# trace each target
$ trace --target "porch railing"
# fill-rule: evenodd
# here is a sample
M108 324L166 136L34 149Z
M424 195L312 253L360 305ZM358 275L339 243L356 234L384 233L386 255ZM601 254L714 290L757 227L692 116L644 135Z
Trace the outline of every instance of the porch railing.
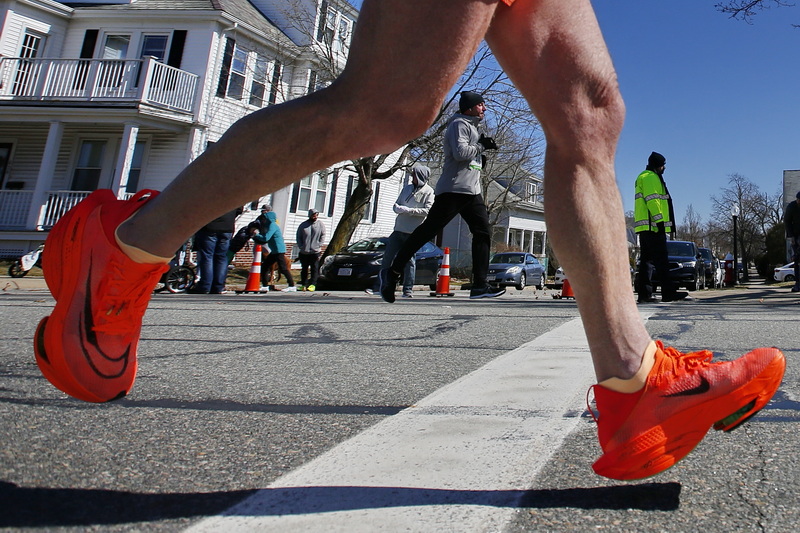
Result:
M135 60L27 58L2 57L0 61L0 100L123 102L141 102L182 112L189 113L193 111L199 76L156 61L154 57Z
M0 230L48 230L68 211L89 195L93 191L48 191L45 203L41 205L33 205L34 190L28 190L13 191L7 190L0 190ZM32 208L38 212L38 222L36 228L27 228L26 225ZM127 199L131 197L132 193L124 193L121 199Z

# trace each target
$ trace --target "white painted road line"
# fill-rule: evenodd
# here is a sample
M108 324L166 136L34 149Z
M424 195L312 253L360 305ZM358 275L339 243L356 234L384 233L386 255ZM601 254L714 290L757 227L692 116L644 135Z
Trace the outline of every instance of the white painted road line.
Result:
M388 418L279 479L221 515L204 520L189 529L192 533L251 531L305 532L444 531L498 531L513 518L519 501L539 471L578 422L585 407L586 390L594 381L592 364L581 321L576 318L433 393L418 404ZM586 452L599 455L599 447Z

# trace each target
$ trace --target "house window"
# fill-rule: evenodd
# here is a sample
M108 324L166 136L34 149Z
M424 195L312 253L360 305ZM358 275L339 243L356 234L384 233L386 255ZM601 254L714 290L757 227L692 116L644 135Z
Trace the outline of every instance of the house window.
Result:
M12 91L14 95L25 95L32 94L36 84L37 73L35 64L31 61L25 61L25 59L33 59L38 57L43 47L44 40L44 36L31 32L26 32L24 36L19 55L23 59L19 64L17 71L14 78L14 85Z
M233 98L241 100L244 89L248 58L248 51L237 47L234 52L230 70L230 75L227 96Z
M167 35L143 35L140 57L143 58L151 56L157 57L158 61L163 62L166 56L168 37Z
M107 35L102 53L102 58L110 61L104 61L100 69L98 76L98 87L114 88L119 87L123 78L125 66L124 60L127 56L128 49L130 42L130 35Z
M375 223L377 219L378 201L380 190L380 182L373 181L373 193L367 203L361 221ZM357 186L357 177L351 175L348 179L347 191L345 204L349 203L353 192Z
M142 59L152 56L156 58L159 62L163 62L166 55L168 36L166 35L143 35L140 57ZM139 64L136 76L135 86L138 87L140 82L141 72L144 65L143 62Z
M349 48L353 24L353 21L345 17L340 17L338 27L336 38L336 50L345 54Z
M305 177L295 184L295 188L291 212L303 212L313 207L321 213L325 212L326 202L328 194L328 185L326 182L326 171L319 171L321 172Z
M515 249L522 249L523 242L523 230L519 229L510 228L508 234L508 238L507 245Z
M126 193L134 193L138 191L146 143L143 141L136 141L134 150L131 162L130 169L126 186Z
M258 107L263 107L266 81L268 76L269 64L268 60L264 57L258 56L256 59L251 86L249 104Z
M130 42L130 35L108 35L103 49L102 59L124 59L127 57L127 53Z
M77 161L73 176L71 190L76 191L93 191L97 189L100 180L107 141L103 140L84 140L81 144Z
M44 42L44 36L42 35L27 31L24 36L22 45L20 51L20 57L25 58L34 58L39 56Z

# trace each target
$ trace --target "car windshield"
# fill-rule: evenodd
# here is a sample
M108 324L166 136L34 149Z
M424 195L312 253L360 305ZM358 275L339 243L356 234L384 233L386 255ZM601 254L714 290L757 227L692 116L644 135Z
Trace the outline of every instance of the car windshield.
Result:
M704 259L707 260L711 260L712 258L712 254L710 249L703 248L699 248L699 252Z
M386 245L385 242L379 239L362 239L346 247L344 251L349 252L366 252L383 251Z
M682 242L668 241L667 243L668 251L669 255L677 256L692 257L694 256L694 248L691 243Z
M491 263L496 264L522 264L524 261L524 254L496 254L491 258Z

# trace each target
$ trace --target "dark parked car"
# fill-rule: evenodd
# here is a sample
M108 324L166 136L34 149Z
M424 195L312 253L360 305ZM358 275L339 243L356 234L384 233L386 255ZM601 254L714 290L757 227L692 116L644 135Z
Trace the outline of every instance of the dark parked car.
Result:
M490 261L488 273L488 281L499 286L506 286L513 285L518 290L523 290L526 285L531 284L540 289L544 287L544 267L533 254L519 252L504 252L494 254Z
M317 285L317 289L330 290L360 290L376 287L379 273L388 237L373 237L363 239L349 245L338 254L328 256L324 261L320 269L320 274ZM428 285L435 291L438 273L444 254L443 250L429 241L416 254L416 268L415 285Z
M719 260L709 248L698 248L698 250L703 259L705 271L705 287L718 288L722 286L724 278L724 271Z
M705 287L705 264L697 246L694 242L686 241L667 241L667 246L669 266L669 276L671 281L677 285L686 287L689 291L694 291ZM657 271L654 275L654 282L660 286Z

